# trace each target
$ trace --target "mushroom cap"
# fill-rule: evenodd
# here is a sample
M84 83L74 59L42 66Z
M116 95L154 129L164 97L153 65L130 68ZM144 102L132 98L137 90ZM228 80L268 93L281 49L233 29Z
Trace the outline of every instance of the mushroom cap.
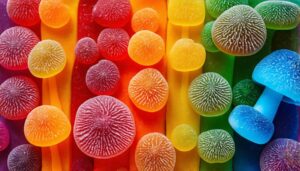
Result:
M57 144L67 139L71 131L71 125L67 117L62 110L54 106L48 105L43 105L37 107L30 112L27 117L24 124L24 134L28 142L33 145L41 147L49 147Z
M245 138L257 144L264 144L269 141L272 136L274 132L274 126L272 122L259 112L252 107L250 106L244 105L240 105L236 107L235 107L231 113L229 117L229 123L234 130L240 135Z
M285 97L281 100L284 102L290 104L297 105L295 106L300 106L300 101L295 101L287 97Z
M289 98L295 101L300 101L300 57L298 53L286 49L283 49L275 51L263 59L257 64L255 68L252 76L253 80Z

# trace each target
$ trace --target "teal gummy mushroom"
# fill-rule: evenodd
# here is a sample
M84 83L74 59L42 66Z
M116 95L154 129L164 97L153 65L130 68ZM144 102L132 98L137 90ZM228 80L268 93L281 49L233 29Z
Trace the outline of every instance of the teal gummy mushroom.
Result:
M295 28L296 28L299 23L300 11L300 9L298 5L294 3L286 1L265 1L263 2L258 4L255 8L255 9L262 17L268 29L279 30L289 30Z
M243 105L236 106L229 116L229 123L234 130L243 137L257 144L264 144L270 140L274 132L274 126L272 122L274 118L279 105L283 98L289 98L294 101L300 101L300 55L290 50L282 49L273 52L258 63L254 70L252 77L255 82L265 86L265 88L262 94L254 106L254 107Z

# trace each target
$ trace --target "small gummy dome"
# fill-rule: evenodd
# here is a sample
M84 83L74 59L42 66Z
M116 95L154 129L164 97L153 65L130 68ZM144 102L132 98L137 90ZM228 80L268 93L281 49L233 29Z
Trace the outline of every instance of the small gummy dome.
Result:
M205 18L205 7L204 0L169 0L168 3L168 14L169 20L172 24L182 26L195 26L199 25L203 23Z
M239 105L234 108L229 117L229 123L234 130L243 137L255 143L260 144L264 144L269 141L272 136L274 132L274 126L272 122L258 111L253 108L253 107L245 105Z
M60 28L66 25L70 20L70 11L69 7L62 2L62 0L41 0L40 4L39 5L39 12L40 18L43 23L49 27L54 28Z
M6 125L3 121L0 121L0 152L6 149L8 146L10 142L10 136L9 131Z
M39 42L39 39L35 33L29 29L24 27L19 26L15 26L8 29L7 29L1 33L0 38L0 65L5 68L11 70L23 70L28 68L28 56L33 47Z
M219 50L215 45L212 39L212 29L214 22L215 21L211 21L205 24L203 29L201 33L201 42L205 48L206 51L211 52L218 52Z
M248 0L207 0L205 1L206 9L209 15L215 18L216 18L220 15L225 11L230 8L236 5L244 4L248 4ZM252 1L254 0L249 0Z
M268 29L281 30L289 30L295 28L296 28L299 23L300 13L300 9L298 5L290 2L284 1L266 1L259 3L255 8L255 9L262 17Z
M140 71L134 76L132 78L129 83L128 89L128 93L129 97L136 107L144 111L150 112L154 112L158 111L163 108L166 104L168 99L169 91L168 83L167 82L163 76L157 69L151 68L147 68Z
M98 63L90 67L87 72L86 77L86 84L89 90L93 93L97 95L110 95L114 93L117 89L118 85L120 81L120 73L118 68L117 65L112 62L108 60L100 60Z
M135 162L138 170L141 171L169 171L174 170L175 166L176 158L176 154L175 150L170 141L166 136L160 133L153 132L145 135L140 139L136 147L135 156Z
M44 40L40 42L31 50L31 51L28 58L28 68L32 75L39 78L48 78L56 75L61 72L64 68L66 64L66 60L67 61L65 52L63 48L59 42L52 40Z
M0 86L0 115L7 119L12 120L20 120L26 118L26 117L29 113L29 112L39 105L40 101L40 95L38 86L31 78L24 76L14 76L5 80Z
M198 138L198 152L200 157L205 161L209 163L222 163L226 162L232 158L235 152L235 144L233 139L230 134L226 131L221 129L213 129L201 133Z
M92 38L88 37L85 37L81 39L77 42L75 49L75 53L76 59L79 63L89 65L96 63L100 58L100 54L98 49L97 44Z
M158 29L160 25L160 17L158 12L152 8L144 8L135 12L133 16L132 15L131 25L134 32L137 32L143 30L148 30L154 32L156 32Z
M254 106L256 102L260 96L262 92L262 88L256 84L251 80L249 79L245 79L240 81L233 87L233 103L236 107L238 105L243 105Z
M273 52L260 61L256 66L253 72L252 76L253 80L283 95L295 101L300 101L300 55L296 52L285 49L281 49Z
M267 32L265 24L262 18L254 9L249 6L245 5L236 5L227 10L220 15L215 22L212 29L212 37L215 44L219 50L225 53L236 56L249 56L254 54L258 52L262 48L265 43L267 35Z
M7 8L7 13L10 19L17 24L24 26L31 26L35 25L40 22L39 12L38 11L40 0L8 0L7 3L6 10Z
M29 144L23 144L16 147L10 152L8 156L7 161L8 170L11 171L40 171L42 166L42 162L41 149L37 147L33 146Z
M300 169L300 143L294 140L285 138L280 138L274 140L265 146L260 156L260 167L261 171L289 171L287 170L294 171L299 171Z
M109 96L102 95L90 99L81 104L77 111L73 131L74 139L79 149L85 154L91 157L99 159L106 159L114 157L119 155L126 151L130 147L133 142L135 135L135 129L136 131L134 120L131 112L125 104L119 100L113 97Z
M92 14L95 21L97 23L101 26L104 27L119 28L124 26L130 21L131 13L131 5L129 1L130 0L98 0L93 9Z
M131 38L129 42L128 49L128 53L130 58L137 63L144 66L149 66L153 65L157 63L162 59L165 54L165 45L164 41L161 36L155 33L148 30L142 30L140 31L135 33Z
M65 140L69 135L71 131L71 126L70 122L62 110L54 106L46 105L41 106L37 107L30 112L25 121L24 128L24 132L25 136L29 143L34 144L32 145L43 147L47 147L55 145Z
M196 43L191 39L186 38L182 38L182 39L177 40L171 49L169 53L168 60L169 64L174 70L182 72L194 71L201 68L204 64L206 57L206 53L204 48L201 44L197 43Z
M197 134L195 130L191 125L187 124L180 124L173 129L171 135L171 141L173 145L177 150L182 151L189 151L193 149L197 144Z
M221 74L211 72L207 72L195 78L192 82L189 88L188 93L188 97L194 111L199 114L203 116L212 117L221 115L227 112L231 106L232 98L232 93L230 85L227 80L220 75Z

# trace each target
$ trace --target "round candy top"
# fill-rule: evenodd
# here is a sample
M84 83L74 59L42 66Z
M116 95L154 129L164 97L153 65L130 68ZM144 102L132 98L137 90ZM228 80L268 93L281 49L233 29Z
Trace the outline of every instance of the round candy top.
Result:
M235 152L235 144L233 139L229 133L221 129L215 129L207 131L201 133L198 138L198 152L201 158L205 161L209 163L223 163L231 159L233 156Z
M300 55L296 52L285 49L281 49L273 52L260 61L256 66L253 72L252 76L253 80L279 93L295 101L300 101Z
M216 18L222 14L223 12L232 7L236 5L244 4L248 4L248 0L207 0L205 1L206 7L206 9L209 15L215 18Z
M182 151L189 151L191 150L196 146L197 142L197 134L194 128L192 127L188 124L180 124L173 129L171 136L171 140L173 145L177 150Z
M284 1L264 1L256 6L255 9L262 17L268 29L281 30L289 30L295 28L299 23L300 13L300 9L298 5L290 2Z
M235 106L240 105L245 105L254 106L256 102L260 96L262 92L262 88L249 79L245 79L240 81L233 87L233 103Z
M300 170L300 146L299 142L296 141L291 139L284 138L280 138L274 140L267 145L266 146L262 152L260 158L260 167L262 171L270 171L268 170L277 171L282 171L287 170L296 171Z
M32 50L29 55L28 62L28 68L32 75L39 78L48 78L56 75L61 72L64 68L67 60L66 55L63 48L60 43L57 42L53 40L44 40L40 42L32 49Z
M154 32L156 32L158 29L160 24L160 20L159 15L157 11L151 8L144 8L140 10L139 10L136 12L134 14L131 21L131 24L133 31L137 32L143 30L148 30Z
M222 52L232 55L237 56L247 56L252 55L258 52L263 46L266 40L267 33L265 24L262 18L254 9L249 6L245 5L237 5L227 10L218 17L213 26L212 31L212 37L215 44Z
M206 51L211 52L218 52L219 50L215 45L212 39L212 29L214 22L215 21L211 21L211 22L206 23L202 31L201 36L201 41L203 45L204 46Z
M188 94L189 100L195 112L196 112L201 115L206 116L216 116L221 115L225 113L229 110L232 100L232 93L231 88L228 82L220 75L216 73L210 72L201 75L194 79L190 85Z

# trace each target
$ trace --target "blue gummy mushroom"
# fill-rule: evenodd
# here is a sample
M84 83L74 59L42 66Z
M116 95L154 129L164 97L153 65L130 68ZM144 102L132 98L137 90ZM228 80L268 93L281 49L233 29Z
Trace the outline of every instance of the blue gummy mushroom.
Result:
M232 128L240 135L248 140L258 144L265 144L270 140L274 132L273 120L281 101L288 98L296 102L300 102L300 56L298 53L284 49L275 51L260 61L255 68L252 77L254 81L266 87L264 91L254 106L254 107L243 105L236 106L229 116L229 122Z

